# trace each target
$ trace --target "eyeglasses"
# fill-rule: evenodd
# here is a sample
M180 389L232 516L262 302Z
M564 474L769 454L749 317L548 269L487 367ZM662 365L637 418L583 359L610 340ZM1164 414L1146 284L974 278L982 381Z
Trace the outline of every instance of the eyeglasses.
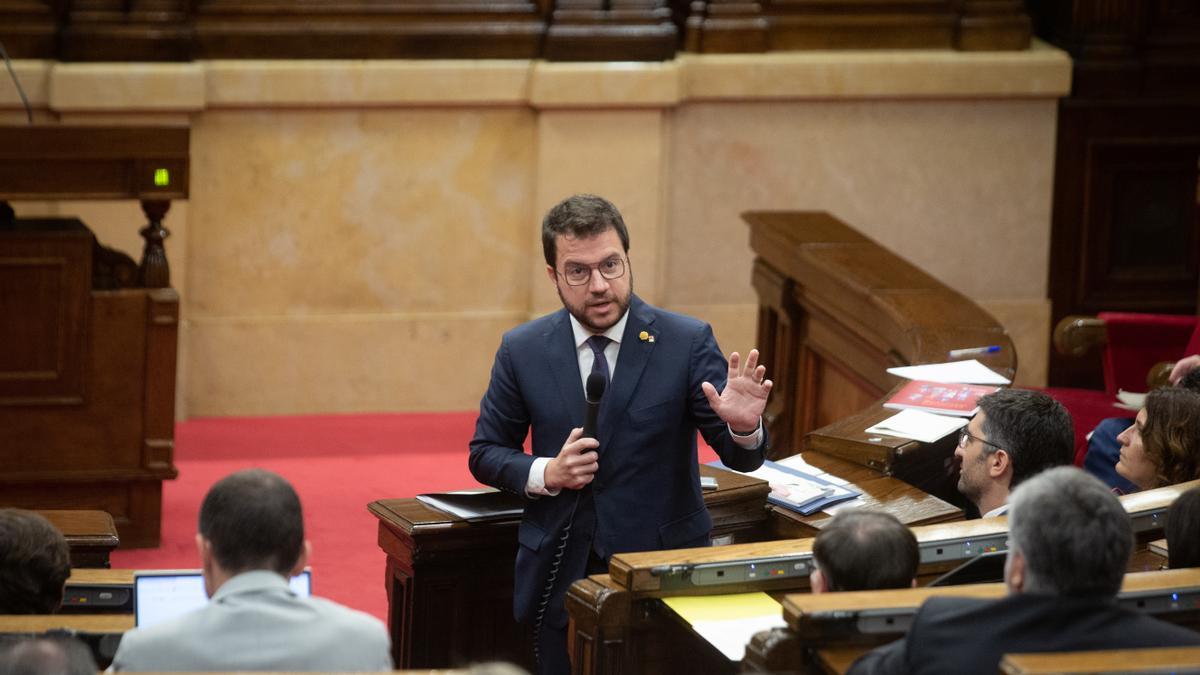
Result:
M580 286L589 283L592 278L593 270L598 271L604 279L613 280L622 277L625 272L625 264L622 258L618 256L614 256L594 265L589 265L578 263L567 263L560 274L569 286Z
M971 439L979 441L979 442L997 449L1002 449L1001 446L973 435L963 427L958 440L958 447L964 449L967 447Z

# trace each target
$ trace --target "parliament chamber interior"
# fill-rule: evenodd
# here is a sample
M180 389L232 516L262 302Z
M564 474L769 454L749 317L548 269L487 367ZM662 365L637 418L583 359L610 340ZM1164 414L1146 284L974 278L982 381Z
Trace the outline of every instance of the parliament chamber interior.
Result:
M311 590L384 622L396 670L488 673L491 661L538 673L533 630L514 618L514 562L528 541L520 509L480 520L438 509L416 495L482 487L468 470L468 448L503 334L568 304L535 232L545 213L570 194L591 193L612 200L628 224L627 280L644 303L708 323L724 354L756 348L773 384L761 415L772 470L824 476L825 498L847 485L855 507L888 513L913 532L920 557L914 589L812 593L815 539L844 508L805 510L780 499L776 478L725 470L705 442L699 456L710 547L621 552L564 590L571 673L843 673L868 650L904 636L923 602L938 595L1003 598L1009 518L989 517L960 490L961 424L932 438L881 433L907 380L888 369L943 363L963 349L1003 385L1044 392L1064 405L1074 423L1073 462L1083 467L1090 431L1104 420L1138 414L1117 396L1166 386L1173 363L1200 350L1200 8L1186 0L751 0L541 0L239 0L0 0L0 385L0 507L37 511L66 537L72 566L59 612L0 615L0 639L73 631L104 669L136 621L135 579L144 571L202 567L193 542L201 497L224 473L259 465L285 475L299 491L312 541ZM1200 479L1119 495L1135 539L1117 604L1200 631L1200 569L1168 567L1167 510ZM1005 673L1144 672L1200 667L1200 647L1003 656ZM684 615L689 607L738 617L734 597L755 593L771 619L721 645Z

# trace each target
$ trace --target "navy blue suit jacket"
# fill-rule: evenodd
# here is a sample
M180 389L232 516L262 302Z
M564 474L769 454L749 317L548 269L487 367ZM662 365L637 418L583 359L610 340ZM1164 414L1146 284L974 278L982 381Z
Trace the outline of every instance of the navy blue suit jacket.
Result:
M559 574L547 621L565 626L561 598L570 582L583 576L588 546L604 560L614 553L707 545L711 522L699 488L696 435L697 428L729 468L749 471L761 466L766 448L766 436L758 449L748 450L735 445L724 422L712 411L699 384L705 380L722 390L729 368L707 323L656 308L632 296L612 383L602 400L597 428L599 470L590 486L581 491L563 489L558 496L528 500L518 534L519 546L515 569L514 612L519 620L530 620L536 612L563 529L575 512L568 542L571 549ZM470 445L470 469L480 482L523 495L534 456L553 458L559 453L572 428L584 426L585 400L569 314L564 309L519 326L503 336ZM532 427L531 456L522 450L523 441ZM643 332L654 341L640 339Z

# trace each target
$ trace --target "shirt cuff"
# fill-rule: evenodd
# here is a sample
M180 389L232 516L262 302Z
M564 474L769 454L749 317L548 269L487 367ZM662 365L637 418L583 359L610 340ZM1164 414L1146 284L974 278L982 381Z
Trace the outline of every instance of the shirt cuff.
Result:
M763 432L762 427L762 420L760 418L757 428L748 435L741 435L733 430L727 425L729 431L732 439L735 444L745 449L753 449L757 448L761 445Z
M539 496L555 496L559 494L560 489L551 490L545 487L545 470L550 459L545 457L536 457L531 466L525 490L527 496L531 498L535 498Z

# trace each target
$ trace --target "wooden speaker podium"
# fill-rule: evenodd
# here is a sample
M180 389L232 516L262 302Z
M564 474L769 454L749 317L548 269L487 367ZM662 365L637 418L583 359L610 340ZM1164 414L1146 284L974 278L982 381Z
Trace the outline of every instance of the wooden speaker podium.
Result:
M0 465L0 505L37 509L93 509L111 513L124 547L156 546L159 541L162 481L176 477L173 452L176 356L179 298L170 285L168 264L162 242L169 232L161 225L172 199L187 198L189 130L182 127L0 126L0 314ZM121 253L102 247L83 223L73 218L15 219L7 200L138 199L149 222L140 232L147 242L140 266Z

